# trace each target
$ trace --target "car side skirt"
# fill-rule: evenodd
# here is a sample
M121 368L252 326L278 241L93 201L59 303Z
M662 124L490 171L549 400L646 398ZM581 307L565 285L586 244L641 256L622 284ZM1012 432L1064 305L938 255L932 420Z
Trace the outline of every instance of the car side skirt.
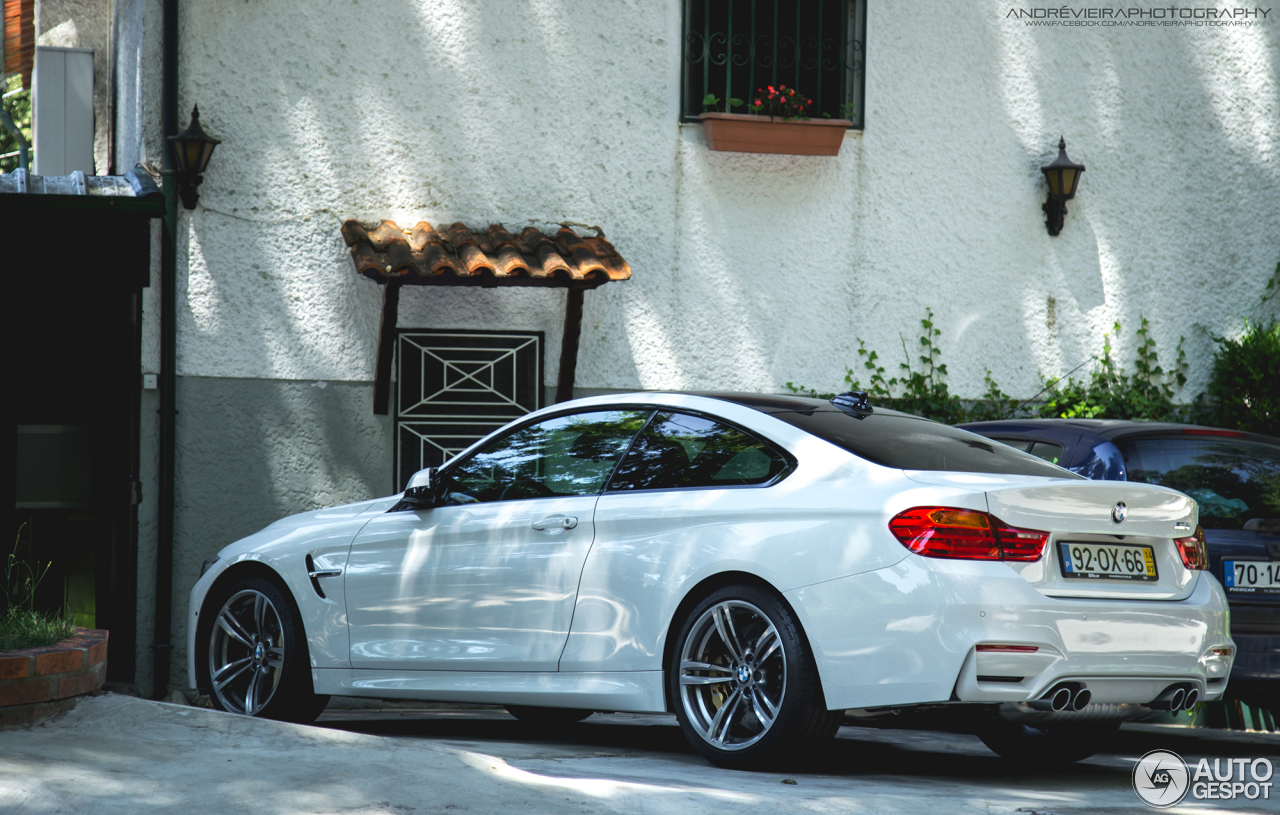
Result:
M484 704L506 704L647 713L666 712L662 671L615 672L396 671L312 668L313 686L317 694L393 699Z

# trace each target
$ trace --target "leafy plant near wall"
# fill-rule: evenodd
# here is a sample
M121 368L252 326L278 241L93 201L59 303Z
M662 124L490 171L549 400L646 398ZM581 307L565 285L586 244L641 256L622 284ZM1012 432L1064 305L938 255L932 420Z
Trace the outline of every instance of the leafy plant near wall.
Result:
M968 404L950 391L946 382L947 366L941 360L942 353L936 342L942 332L934 323L932 310L926 307L926 317L920 321L921 331L917 339L917 354L914 366L906 339L902 338L904 361L898 364L900 375L888 377L877 352L866 348L864 340L857 338L862 367L868 372L868 384L864 387L854 369L846 368L845 382L853 390L866 391L873 403L947 423L993 419L1012 414L1018 407L1018 401L1002 392L987 369L985 379L987 390L982 399ZM785 386L794 393L827 398L835 394L821 394L788 381Z
M31 95L29 90L19 91L21 77L16 74L7 78L2 85L5 97L0 105L4 113L20 131L28 146L32 143L31 114ZM9 128L0 115L0 156L7 156L0 159L0 172L11 172L19 166L19 139Z
M1172 370L1167 373L1160 365L1154 339L1150 336L1149 321L1140 316L1141 325L1136 334L1139 341L1133 374L1125 374L1112 357L1111 334L1104 334L1103 355L1092 358L1097 364L1088 378L1082 380L1051 378L1044 380L1049 397L1037 409L1037 415L1047 418L1102 418L1162 421L1185 421L1188 417L1189 407L1174 404L1173 397L1185 384L1187 365L1181 336L1177 346L1177 360ZM1122 327L1117 321L1113 327L1113 333L1118 334Z
M934 323L932 310L927 308L921 327L915 364L903 337L904 362L899 363L899 375L890 377L880 362L880 355L858 338L858 353L869 381L864 388L854 370L847 367L845 381L853 389L867 392L873 403L951 424L1031 415L1056 418L1104 418L1166 420L1186 420L1191 406L1174 404L1173 397L1186 382L1186 364L1181 337L1177 349L1177 362L1170 373L1162 368L1148 322L1144 317L1136 334L1139 341L1133 374L1124 374L1113 358L1110 334L1104 335L1103 355L1087 360L1096 367L1085 380L1048 378L1042 391L1026 401L1016 399L1003 392L987 369L985 373L986 392L979 400L967 401L950 392L945 380L947 370L937 343L942 331ZM831 394L823 394L788 381L785 386L793 393L829 398ZM1121 327L1117 321L1112 331L1118 334ZM1048 394L1042 403L1035 401Z
M1272 301L1280 291L1280 262L1278 262L1275 270L1271 277L1268 281L1261 297L1262 305Z
M6 557L0 589L4 591L4 611L0 618L0 652L55 644L73 636L75 626L70 614L63 612L51 615L33 610L35 592L51 565L47 563L41 568L38 564L34 567L17 556L22 529L20 525L12 552Z
M728 112L729 108L742 106L744 103L741 99L734 97L722 100L713 93L709 93L704 96L703 103L703 107L704 111L709 110L713 112ZM721 104L723 100L725 110L721 111Z
M1246 324L1246 332L1238 339L1214 338L1218 345L1207 392L1211 422L1223 426L1280 436L1280 322L1273 318L1268 323Z

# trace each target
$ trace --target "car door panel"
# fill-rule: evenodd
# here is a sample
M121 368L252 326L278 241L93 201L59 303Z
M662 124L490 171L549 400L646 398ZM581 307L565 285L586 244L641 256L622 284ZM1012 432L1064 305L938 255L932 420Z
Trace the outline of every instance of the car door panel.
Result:
M582 569L593 540L595 504L608 477L650 415L646 410L596 410L553 416L521 427L439 472L439 505L431 509L389 512L371 521L353 543L346 588L351 634L351 663L356 669L494 671L555 671L567 638Z
M352 635L352 667L368 669L431 670L554 671L568 634L578 583L594 532L592 519L597 495L444 506L417 512L389 513L371 521L354 542L348 567L347 599Z

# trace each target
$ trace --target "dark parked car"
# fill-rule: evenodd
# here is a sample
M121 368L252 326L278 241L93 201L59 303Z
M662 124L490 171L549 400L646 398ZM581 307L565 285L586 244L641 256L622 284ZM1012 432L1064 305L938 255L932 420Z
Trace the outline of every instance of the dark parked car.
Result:
M1110 420L1025 419L962 424L961 428L1002 442L1095 480L1139 481L1178 489L1197 501L1213 574L1223 583L1231 608L1230 630L1238 650L1227 694L1248 704L1280 710L1280 439L1265 435L1189 425Z

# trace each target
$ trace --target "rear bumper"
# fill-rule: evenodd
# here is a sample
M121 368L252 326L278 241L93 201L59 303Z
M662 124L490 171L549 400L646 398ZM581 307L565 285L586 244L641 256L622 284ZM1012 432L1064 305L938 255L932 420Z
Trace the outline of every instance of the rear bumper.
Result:
M1081 682L1090 688L1096 704L1147 704L1174 682L1196 686L1201 699L1219 699L1226 687L1233 657L1213 655L1213 648L1231 647L1226 600L1218 583L1201 575L1188 598L1180 601L1127 601L1064 599L1044 596L1003 563L934 560L913 556L891 567L791 591L786 595L799 615L815 653L828 707L833 710L955 701L993 704L1034 700L1061 681ZM977 652L977 646L994 644L1036 646L1035 653Z

